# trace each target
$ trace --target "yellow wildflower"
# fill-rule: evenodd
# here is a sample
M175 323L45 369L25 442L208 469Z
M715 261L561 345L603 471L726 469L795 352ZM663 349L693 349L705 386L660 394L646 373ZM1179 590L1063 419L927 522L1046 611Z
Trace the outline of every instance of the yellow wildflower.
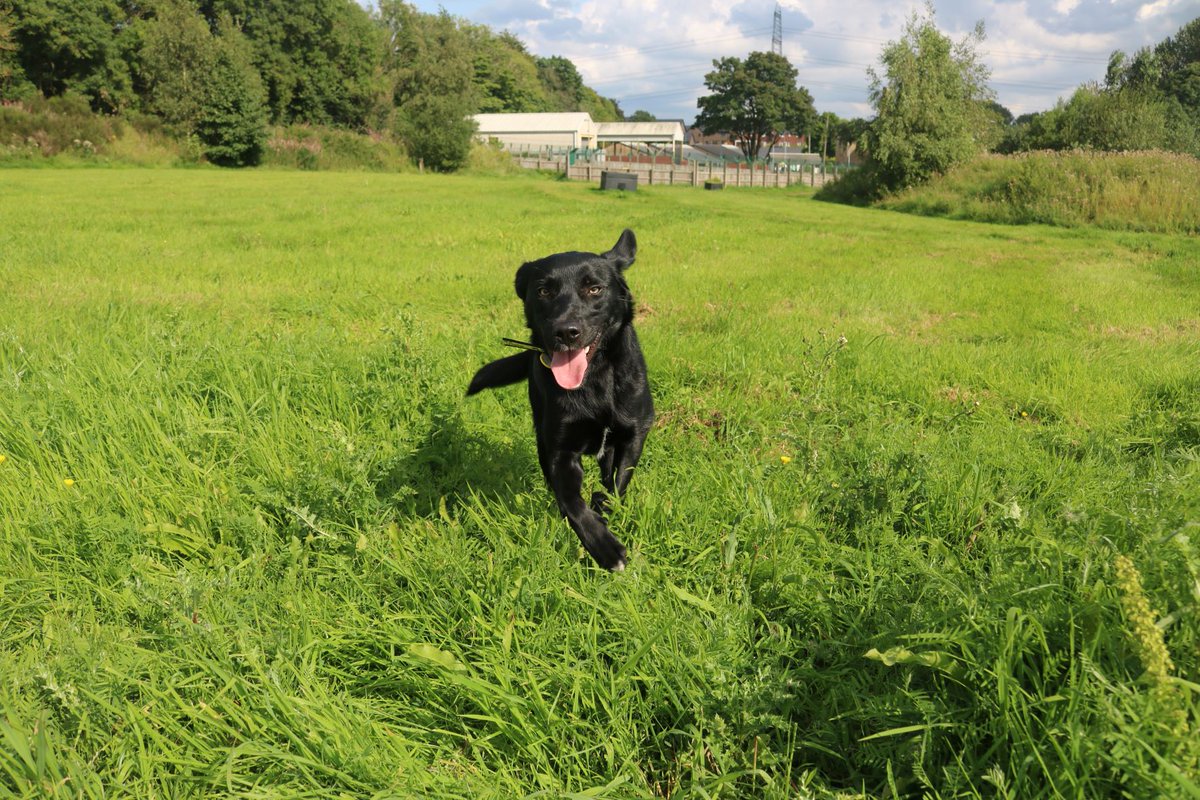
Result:
M71 487L75 484L74 480L70 478L63 479L63 485L67 487Z
M784 455L779 457L782 464L789 464L793 459L789 456Z

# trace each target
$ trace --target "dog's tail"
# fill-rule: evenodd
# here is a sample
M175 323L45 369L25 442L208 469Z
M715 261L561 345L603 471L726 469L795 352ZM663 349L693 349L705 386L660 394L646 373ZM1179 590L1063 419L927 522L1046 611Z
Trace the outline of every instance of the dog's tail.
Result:
M532 352L522 352L489 363L480 368L474 376L466 392L468 397L486 389L510 385L528 379L530 367L530 359L535 358L536 354Z

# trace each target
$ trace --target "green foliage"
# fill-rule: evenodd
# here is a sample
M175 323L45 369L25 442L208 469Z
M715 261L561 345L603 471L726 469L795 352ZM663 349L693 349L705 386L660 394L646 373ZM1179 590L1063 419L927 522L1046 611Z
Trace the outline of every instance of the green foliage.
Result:
M583 83L582 77L571 60L559 56L536 58L537 75L547 98L547 111L587 111L595 121L619 121L624 117L615 100L602 97Z
M267 136L267 111L264 103L265 93L258 73L251 63L250 47L228 17L222 20L219 36L214 37L215 55L194 132L203 146L205 157L213 163L224 166L251 166L259 163Z
M131 24L138 9L137 5L124 6L116 0L27 0L12 5L13 39L18 47L18 58L25 77L46 97L72 92L87 96L94 109L112 112L127 108L134 102L134 95L129 62L138 26Z
M377 122L381 89L376 78L380 48L379 33L360 4L343 0L203 0L199 6L212 25L226 13L239 24L253 48L253 61L265 86L271 121L278 123L300 122L363 129Z
M477 105L469 40L446 12L436 16L421 14L402 0L386 0L380 4L379 13L391 41L388 75L394 87L393 94L396 110L396 129L414 161L438 171L453 171L462 166L468 158L476 125L470 117Z
M5 171L0 349L0 795L127 797L708 797L770 799L872 797L1051 798L1186 797L1195 778L1199 669L1200 384L1195 367L1200 238L1184 236L975 225L834 206L765 191L712 193L663 186L616 198L576 183L528 179L242 171ZM523 326L510 275L522 260L567 248L603 249L613 239L595 224L616 214L639 233L639 260L630 273L660 418L628 495L611 518L632 549L631 567L616 577L591 569L542 484L521 386L462 401L463 379Z
M1200 195L1194 188L1200 184L1200 161L1187 155L1158 152L1105 153L1093 151L1027 152L1016 156L985 156L920 186L890 197L879 203L881 207L918 214L1012 224L1039 223L1071 227L1096 226L1109 229L1191 234L1200 233Z
M1129 87L1107 89L1089 83L1079 88L1067 102L1060 101L1054 109L1036 115L1016 125L1005 134L997 149L1004 154L1030 150L1061 150L1083 148L1112 151L1157 149L1200 154L1200 131L1180 104L1155 92Z
M657 118L650 112L641 109L635 111L627 117L628 121L637 122L651 122L656 121Z
M264 153L262 165L305 170L353 170L391 172L403 172L408 170L410 162L408 154L402 145L392 137L381 134L366 135L335 128L295 125L275 128L268 139Z
M73 93L47 100L37 96L14 104L0 105L0 159L23 161L37 158L67 155L88 161L106 153L110 145L122 132L123 126L120 120L93 114L87 98Z
M991 96L986 84L989 70L979 61L975 48L983 39L982 23L973 34L955 44L937 29L931 5L922 16L916 13L908 19L901 39L886 46L881 57L882 73L871 70L871 100L877 114L867 133L867 149L876 168L874 173L888 191L915 185L968 160L983 150L993 136L994 118L983 105Z
M1114 52L1106 77L1106 89L1133 89L1141 93L1151 92L1161 99L1173 100L1184 110L1194 127L1200 128L1200 17L1186 24L1173 36L1153 47L1140 50L1131 59L1119 51Z
M1055 108L1043 113L1022 116L1005 134L997 149L1002 154L1041 149L1063 150L1082 147L1110 151L1160 149L1200 155L1200 21L1199 17L1154 47L1141 49L1132 58L1117 50L1110 58L1104 85L1088 84L1079 87L1067 101L1059 101Z
M29 96L33 91L33 87L26 79L19 58L19 48L14 35L15 17L10 0L1 0L0 5L0 101L22 99Z
M764 156L763 147L769 153L781 134L788 132L798 133L810 130L816 115L811 96L807 90L796 83L798 73L786 58L772 52L751 52L744 62L734 56L713 60L715 70L705 75L705 84L712 93L697 100L700 111L695 125L707 134L725 132L733 133L748 161L753 162Z
M557 109L567 111L578 111L582 110L584 84L582 78L574 64L570 60L560 56L538 57L536 63L538 77L552 104Z
M220 47L212 35L208 24L189 0L165 0L157 7L154 19L147 24L143 35L139 77L144 87L144 104L146 111L156 115L186 137L195 133L202 117L217 64Z
M520 40L506 32L497 35L485 26L465 24L459 25L468 39L470 51L474 54L474 83L479 98L477 111L485 113L514 113L548 111L549 103L539 79L537 65Z
M401 0L387 0L372 14L350 0L161 0L146 4L123 0L32 0L18 4L0 0L0 101L78 93L99 113L154 114L181 138L180 149L192 150L189 138L202 132L203 146L218 163L254 163L263 133L258 106L263 105L271 122L401 134L411 155L438 170L455 170L467 161L473 130L466 118L480 111L589 111L596 120L621 120L620 106L584 85L574 65L565 58L535 59L516 37L441 14L423 14ZM222 20L229 20L249 46L223 55Z

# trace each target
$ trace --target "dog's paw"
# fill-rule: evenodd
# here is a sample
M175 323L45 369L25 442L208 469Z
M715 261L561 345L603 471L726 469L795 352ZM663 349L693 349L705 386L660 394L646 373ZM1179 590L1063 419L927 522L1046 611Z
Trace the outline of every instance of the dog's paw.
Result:
M627 556L625 548L599 519L595 519L593 524L588 526L590 530L580 535L581 543L598 565L610 571L616 572L624 569L627 562Z
M615 537L611 537L611 545L604 554L592 553L598 564L604 568L612 572L619 572L624 570L627 564L627 557L625 548Z

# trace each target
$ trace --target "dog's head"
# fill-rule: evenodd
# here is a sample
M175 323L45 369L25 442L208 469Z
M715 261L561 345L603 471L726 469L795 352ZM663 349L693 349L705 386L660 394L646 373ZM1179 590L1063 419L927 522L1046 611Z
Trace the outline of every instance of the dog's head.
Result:
M575 389L582 385L588 365L599 351L621 327L632 322L633 314L632 298L622 272L635 261L636 239L631 230L625 229L612 249L605 253L564 252L523 264L517 272L515 283L517 295L522 298L532 341L550 355L550 368L557 383L564 389Z

